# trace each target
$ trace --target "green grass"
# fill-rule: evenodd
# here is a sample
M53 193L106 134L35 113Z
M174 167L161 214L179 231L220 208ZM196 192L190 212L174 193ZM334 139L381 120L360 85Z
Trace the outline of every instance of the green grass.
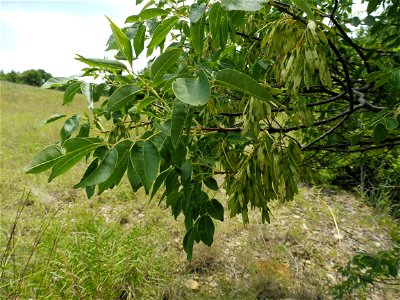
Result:
M0 261L0 299L252 299L314 299L318 296L326 298L337 274L334 268L346 262L359 250L376 251L390 247L390 234L398 233L398 225L389 217L374 212L367 206L350 195L341 192L330 195L311 189L302 188L295 201L285 204L273 203L271 224L259 224L260 216L258 212L250 213L251 223L244 228L239 218L228 219L223 223L216 223L216 236L213 246L195 245L193 261L188 262L182 246L184 232L182 216L176 222L168 209L149 201L141 190L133 195L126 180L117 188L88 200L83 191L71 188L82 176L85 168L81 165L48 184L47 174L27 175L21 171L40 149L58 140L62 119L38 129L37 123L55 113L70 114L86 110L84 98L79 94L71 106L62 106L62 92L1 82L1 159L0 208L1 212ZM378 285L374 295L385 296L393 291ZM220 190L216 196L221 202L225 202L225 194ZM335 238L338 228L342 239Z
M8 298L16 298L47 297L51 299L88 298L111 299L137 297L150 299L161 295L171 279L170 273L174 271L179 252L165 251L165 246L170 238L178 233L177 224L173 223L166 224L162 219L165 211L153 204L149 204L141 194L133 195L125 185L88 201L83 191L72 189L73 183L78 181L83 171L78 168L47 185L47 174L31 175L23 174L23 169L40 149L58 140L62 120L37 129L36 124L53 114L60 113L69 115L79 111L85 111L85 101L81 94L77 96L72 106L61 106L63 94L57 91L45 90L27 86L1 82L1 217L1 245L2 265L0 286L2 295ZM14 224L16 225L10 249L6 254L4 251ZM19 207L22 211L18 223L14 223Z

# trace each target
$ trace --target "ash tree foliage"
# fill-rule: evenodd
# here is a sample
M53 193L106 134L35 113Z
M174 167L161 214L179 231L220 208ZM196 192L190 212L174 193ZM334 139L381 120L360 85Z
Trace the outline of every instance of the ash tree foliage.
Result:
M53 78L46 83L45 87L69 84L64 95L64 105L72 102L76 93L82 91L87 100L91 115L51 116L44 124L65 117L58 142L41 150L24 170L28 173L38 173L51 169L49 181L65 173L80 161L86 161L88 166L76 188L84 188L89 198L119 185L125 175L135 192L142 187L151 199L159 192L159 201L170 208L174 217L183 215L186 233L182 242L190 260L194 243L212 244L216 222L224 220L224 210L228 210L231 217L241 213L244 223L249 222L248 212L251 208L260 210L263 223L270 220L269 202L273 200L290 201L298 191L298 181L316 172L317 168L332 155L343 157L362 156L372 151L391 151L393 160L400 141L399 115L400 69L399 0L382 1L378 0L369 1L366 18L353 16L350 1L329 1L295 0L288 1L246 0L199 1L188 4L181 0L147 1L139 14L129 16L121 29L108 18L112 32L106 51L115 51L115 59L88 58L79 55L76 59L87 65L83 77L91 77L102 83L87 83L81 78ZM139 56L148 58L148 68L136 73L133 68ZM229 197L225 204L215 198L216 192L223 187Z

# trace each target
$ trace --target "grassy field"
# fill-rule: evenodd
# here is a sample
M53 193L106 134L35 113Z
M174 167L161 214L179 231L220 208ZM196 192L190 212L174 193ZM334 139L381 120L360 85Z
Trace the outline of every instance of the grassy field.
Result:
M1 177L0 298L9 299L242 299L329 299L329 288L337 282L336 266L343 265L358 250L377 251L391 246L390 236L399 230L398 224L386 216L378 214L347 193L333 190L321 192L317 189L303 188L295 201L285 205L274 204L273 211L274 217L270 225L259 224L260 217L256 212L251 215L251 224L244 227L239 218L229 219L222 224L217 224L216 241L212 247L195 245L193 261L188 262L182 247L184 230L182 220L175 221L168 210L154 202L149 202L141 191L133 195L124 181L118 188L88 200L82 191L71 188L79 180L84 168L73 170L48 185L46 174L26 175L21 172L39 149L58 140L62 120L39 128L35 126L42 120L56 113L70 114L86 110L84 97L77 97L72 106L61 106L63 94L60 92L1 82ZM379 299L394 299L400 290L378 285L374 291L364 291L364 297L373 295ZM224 190L218 193L219 200L225 201Z

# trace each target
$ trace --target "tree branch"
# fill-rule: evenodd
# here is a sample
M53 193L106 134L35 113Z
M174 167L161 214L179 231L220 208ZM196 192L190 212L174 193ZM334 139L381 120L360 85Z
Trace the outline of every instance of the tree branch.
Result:
M345 75L346 84L350 99L350 110L353 110L354 104L354 97L353 92L352 85L349 72L347 65L342 56L340 52L336 47L331 40L328 39L328 43L331 49L333 50L341 64Z
M305 146L302 147L301 150L305 150L311 146L327 136L333 132L339 127L343 124L350 115L348 114L344 116L343 119L328 131L323 134L316 139Z
M368 60L358 45L354 43L352 39L351 39L340 25L332 15L329 16L330 19L339 31L344 39L350 44L352 48L354 48L359 55L363 61L365 66L367 69L368 73L371 73L372 71L370 66Z

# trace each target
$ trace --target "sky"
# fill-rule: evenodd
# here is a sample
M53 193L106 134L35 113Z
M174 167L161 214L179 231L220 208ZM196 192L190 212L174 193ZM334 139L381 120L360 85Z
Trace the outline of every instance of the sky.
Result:
M67 1L57 0L45 0L39 1L27 0L23 1L7 0L0 0L0 70L7 72L14 70L20 72L30 69L43 69L55 76L70 76L79 74L86 65L74 59L77 54L91 58L112 58L113 53L106 54L105 50L107 41L112 32L105 16L109 17L119 26L123 26L126 17L137 13L141 10L135 4L135 0L71 0ZM143 66L137 66L138 70L145 66L143 61L137 63Z
M79 74L86 65L74 59L77 54L90 58L113 58L113 53L105 53L106 43L112 32L105 16L109 17L119 26L123 26L126 17L140 12L140 8L135 5L136 0L44 0L40 1L30 0L19 1L15 0L0 0L0 69L8 73L12 70L20 72L30 69L43 69L55 76L71 76ZM141 70L146 66L146 59L141 59L134 62L134 69ZM366 9L361 7L361 11Z

